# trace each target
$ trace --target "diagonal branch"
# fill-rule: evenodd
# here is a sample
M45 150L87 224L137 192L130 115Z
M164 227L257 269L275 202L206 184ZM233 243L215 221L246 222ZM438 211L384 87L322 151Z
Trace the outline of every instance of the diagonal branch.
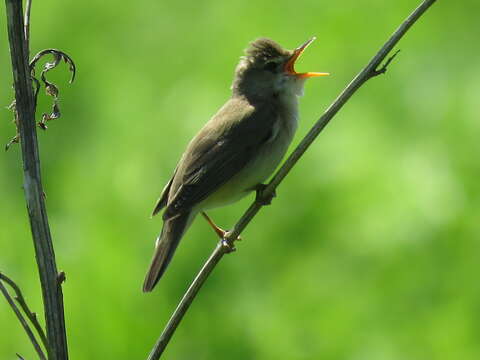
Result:
M67 360L68 356L63 303L63 296L60 283L57 279L58 273L45 204L41 179L39 152L36 133L34 100L28 60L28 49L26 45L21 0L5 0L6 6L7 24L12 64L15 93L15 108L18 114L20 138L21 142L24 174L24 190L41 283L46 322L47 337L50 351L48 355L50 360Z
M263 191L263 198L271 197L277 187L329 122L350 98L366 81L380 74L385 73L387 66L393 58L392 56L381 68L380 65L393 48L408 30L436 0L424 0L407 18L398 28L366 66L348 85L314 125L281 167ZM234 227L227 235L224 240L219 243L193 281L181 300L149 355L148 360L155 360L159 359L181 320L203 284L222 257L232 249L235 240L263 206L261 199L257 199L247 210Z
M4 280L10 284L9 281L4 278L1 273L0 284L0 291L4 296L11 307L28 336L34 347L38 355L41 360L45 360L47 359L40 346L34 334L31 329L26 320L5 287L3 283Z

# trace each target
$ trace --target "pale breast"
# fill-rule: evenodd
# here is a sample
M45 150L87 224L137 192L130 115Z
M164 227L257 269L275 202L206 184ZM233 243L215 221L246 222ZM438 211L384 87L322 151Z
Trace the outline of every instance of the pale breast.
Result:
M278 113L281 114L273 124L270 138L259 148L255 157L237 174L214 193L201 203L199 207L205 209L221 206L234 202L249 194L253 189L257 185L264 182L275 170L284 156L292 140L297 127L298 119L298 115L296 97L287 100L277 104L283 108Z

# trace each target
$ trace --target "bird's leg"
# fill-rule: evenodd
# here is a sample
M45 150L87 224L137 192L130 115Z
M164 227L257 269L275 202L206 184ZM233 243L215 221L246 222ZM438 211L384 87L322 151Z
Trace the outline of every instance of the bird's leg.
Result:
M205 212L202 212L203 217L204 217L215 232L220 238L222 241L223 245L227 246L231 250L228 252L235 251L235 247L232 245L228 244L225 240L226 235L228 234L228 231L226 231L217 226ZM240 242L241 238L239 235L236 240Z
M218 236L222 239L224 238L227 231L224 230L217 226L205 212L202 212L203 217L204 217L209 224Z
M276 197L276 191L274 190L271 195L270 193L267 197L264 193L267 186L266 184L262 184L260 183L253 188L256 192L256 197L255 201L263 205L270 205L272 201L273 198Z

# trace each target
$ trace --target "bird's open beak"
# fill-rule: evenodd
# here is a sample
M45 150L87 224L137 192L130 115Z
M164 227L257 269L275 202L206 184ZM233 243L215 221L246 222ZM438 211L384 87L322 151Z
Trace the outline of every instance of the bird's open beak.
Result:
M317 38L313 37L302 45L294 50L293 54L290 58L286 63L284 67L284 70L287 74L294 75L300 78L306 78L322 76L328 76L330 73L311 72L301 73L297 73L294 68L295 63L296 61L307 47Z

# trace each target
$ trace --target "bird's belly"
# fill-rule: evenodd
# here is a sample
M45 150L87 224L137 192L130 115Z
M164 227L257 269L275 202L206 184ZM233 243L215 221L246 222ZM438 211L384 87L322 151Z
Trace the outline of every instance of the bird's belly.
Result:
M239 200L247 195L254 190L255 186L266 180L274 171L282 159L293 137L293 131L289 131L290 129L281 128L276 137L272 140L262 145L257 154L241 171L198 205L200 209L208 209L226 205Z

